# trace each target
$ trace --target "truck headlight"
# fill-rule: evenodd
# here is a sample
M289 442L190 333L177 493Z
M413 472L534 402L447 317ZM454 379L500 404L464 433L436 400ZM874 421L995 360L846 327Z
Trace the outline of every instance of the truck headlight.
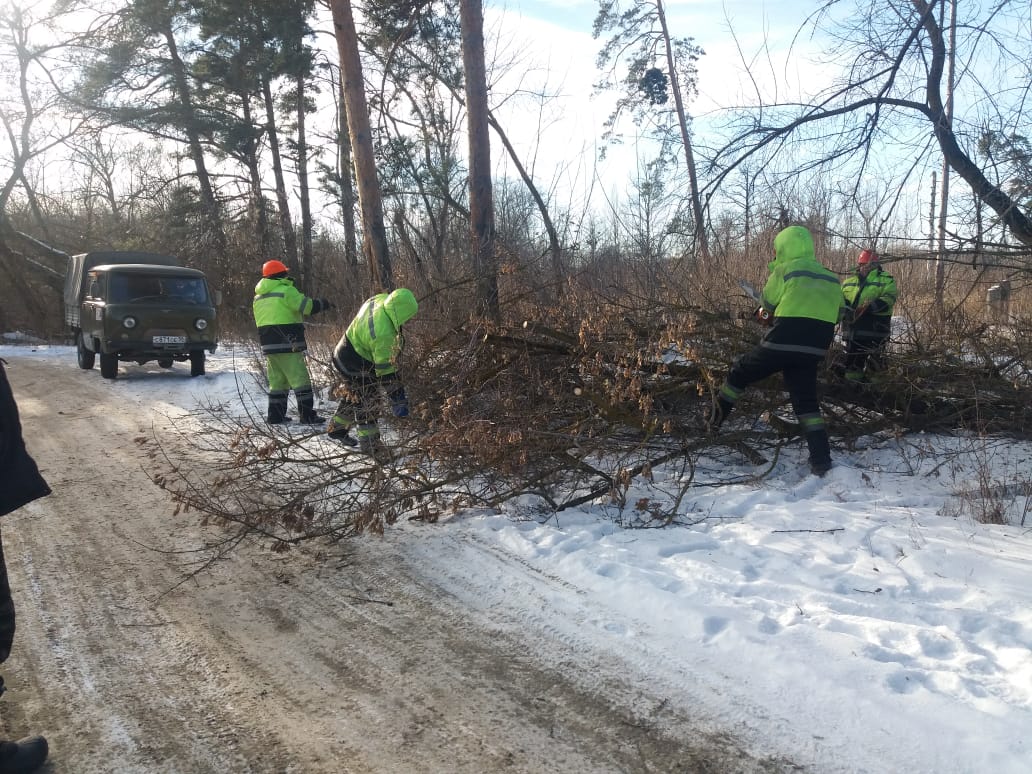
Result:
M123 319L122 323L125 328L130 329L135 328L137 324L136 318L132 316L127 316Z
M205 330L208 326L208 321L203 318L199 318L194 321L195 328L199 331Z

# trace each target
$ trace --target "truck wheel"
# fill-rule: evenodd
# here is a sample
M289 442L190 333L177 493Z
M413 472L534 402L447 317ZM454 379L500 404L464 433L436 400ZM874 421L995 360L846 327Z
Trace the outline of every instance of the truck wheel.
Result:
M205 352L202 350L198 351L191 351L190 355L191 373L191 377L201 376L205 374Z
M106 379L113 379L117 378L118 364L117 354L110 354L100 353L100 369L102 377Z
M164 369L169 369L173 367L174 362L172 358L160 358L156 361L160 367Z
M82 332L80 331L76 333L76 342L78 366L84 370L92 370L95 364L95 352L85 348Z

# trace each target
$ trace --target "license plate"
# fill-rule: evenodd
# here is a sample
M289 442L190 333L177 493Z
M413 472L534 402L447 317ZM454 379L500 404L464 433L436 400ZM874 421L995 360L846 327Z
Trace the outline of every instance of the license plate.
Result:
M152 340L153 344L185 344L187 340L185 336L154 336Z

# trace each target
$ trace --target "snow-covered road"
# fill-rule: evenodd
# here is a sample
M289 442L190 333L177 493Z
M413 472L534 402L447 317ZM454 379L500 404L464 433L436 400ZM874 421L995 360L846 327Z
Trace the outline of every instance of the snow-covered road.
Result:
M8 372L17 396L27 441L55 493L5 518L1 527L19 616L14 653L2 670L10 690L0 706L4 734L45 733L52 745L48 771L72 774L150 772L569 772L776 771L793 767L772 755L742 752L729 730L713 727L654 692L647 678L570 627L554 626L569 610L550 611L553 580L514 556L476 545L441 526L413 525L385 536L279 554L244 545L184 582L209 553L197 550L222 536L215 528L198 526L196 514L180 514L144 471L153 464L137 439L157 432L189 391L204 387L182 370L130 368L114 383L75 368L74 359L19 358L7 351ZM480 550L479 567L498 563L498 577L519 604L469 604L479 593L462 573L445 579L440 568ZM419 530L432 530L437 562L413 564L426 551ZM146 401L131 388L134 380L147 380Z

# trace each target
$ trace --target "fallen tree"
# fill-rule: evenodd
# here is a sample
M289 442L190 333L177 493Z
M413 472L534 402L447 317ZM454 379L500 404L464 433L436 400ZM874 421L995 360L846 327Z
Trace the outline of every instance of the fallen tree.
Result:
M699 460L716 455L748 469L755 480L768 475L785 446L803 443L778 376L749 389L724 433L708 436L703 421L732 356L754 345L759 332L733 315L673 307L647 317L596 304L591 313L554 312L548 324L531 320L509 325L470 324L448 329L432 340L424 329L408 349L421 359L406 370L413 415L389 430L394 459L381 464L328 440L319 432L294 435L266 426L259 417L210 406L184 425L178 439L142 439L162 462L154 476L183 506L284 547L313 538L341 539L383 527L401 518L432 521L456 509L509 507L538 518L598 500L623 504L631 481L663 468L676 470L675 485L646 507L642 523L661 525L677 518L679 505L693 486L717 486L742 479L740 472L701 481L695 476ZM950 336L911 334L895 343L888 368L869 384L857 385L837 377L837 351L822 374L823 404L834 445L847 447L863 437L898 437L918 432L996 434L1027 438L1032 430L1032 404L1026 399L1032 382L1032 350L1026 322L1000 326L954 324ZM201 421L209 431L199 435L186 424Z

